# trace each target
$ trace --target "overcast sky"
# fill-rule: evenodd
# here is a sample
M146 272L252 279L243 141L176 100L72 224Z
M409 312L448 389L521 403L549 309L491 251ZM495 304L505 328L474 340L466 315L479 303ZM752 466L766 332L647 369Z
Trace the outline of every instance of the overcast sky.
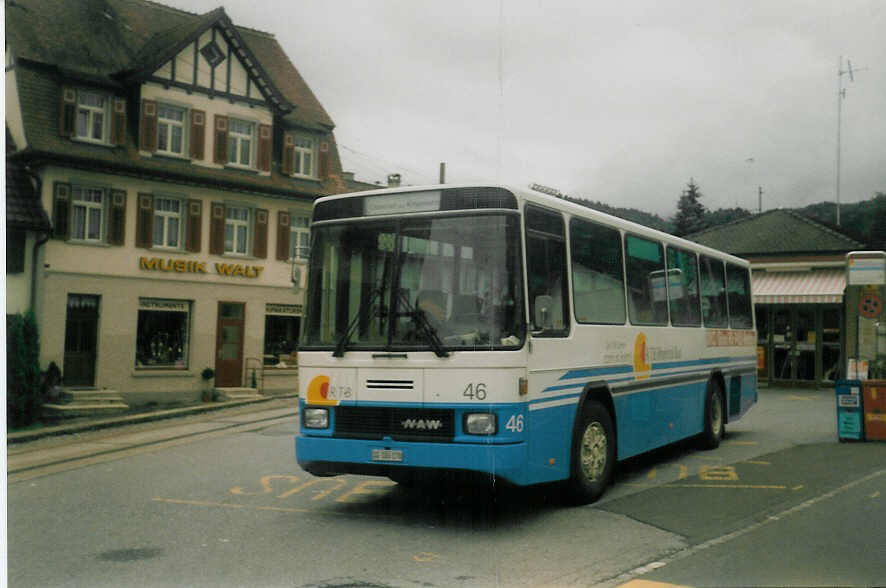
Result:
M332 118L344 166L366 182L384 181L388 173L399 172L408 184L436 183L440 161L447 164L447 183L489 181L520 185L534 182L554 187L566 194L673 216L677 199L691 177L702 188L704 206L757 208L757 186L763 186L763 210L836 200L838 63L842 54L856 69L853 82L843 74L841 202L858 202L886 189L886 0L596 1L512 0L160 0L199 14L222 5L236 24L273 33Z

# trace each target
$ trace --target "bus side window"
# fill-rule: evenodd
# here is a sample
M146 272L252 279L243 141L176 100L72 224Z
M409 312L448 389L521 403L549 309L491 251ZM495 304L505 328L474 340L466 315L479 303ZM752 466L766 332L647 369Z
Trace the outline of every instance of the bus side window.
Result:
M562 337L568 335L570 326L568 306L565 227L562 215L531 206L527 206L525 212L529 306L529 317L534 335L542 337Z
M701 278L702 312L705 327L728 327L728 318L726 298L725 277L724 265L722 261L705 256L701 256Z
M627 256L626 263L626 275L628 290L629 312L632 324L645 325L668 325L668 306L665 276L665 268L663 248L660 243L628 234L625 238Z
M570 244L572 268L573 300L576 320L580 323L625 324L626 316L621 239L619 230L574 218L570 219Z
M751 304L751 295L748 271L742 267L728 263L726 267L727 297L730 327L736 329L748 329L752 327Z
M701 326L701 317L699 303L697 258L695 253L679 249L668 247L667 251L668 273L668 286L670 306L671 321L674 326Z

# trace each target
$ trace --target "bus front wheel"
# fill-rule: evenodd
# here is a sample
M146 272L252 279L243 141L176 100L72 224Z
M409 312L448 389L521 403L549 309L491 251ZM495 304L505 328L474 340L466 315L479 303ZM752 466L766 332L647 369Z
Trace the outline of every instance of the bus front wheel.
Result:
M571 497L576 503L583 504L594 502L602 495L612 478L615 459L615 442L614 427L610 413L599 402L589 401L585 406L576 428L573 441L570 485Z
M717 379L713 379L708 383L705 404L705 427L701 439L702 447L706 449L716 449L719 445L725 433L724 402L724 396L722 387Z

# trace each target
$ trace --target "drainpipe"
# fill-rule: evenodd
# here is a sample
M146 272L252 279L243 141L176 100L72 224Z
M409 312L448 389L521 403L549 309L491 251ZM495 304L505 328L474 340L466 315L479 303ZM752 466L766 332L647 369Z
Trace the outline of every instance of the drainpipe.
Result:
M39 248L43 246L49 239L51 235L51 229L50 232L40 233L38 238L33 247L32 256L31 286L30 289L30 301L29 308L36 313L37 278L39 253ZM42 210L42 180L29 166L25 166L24 170L36 183L35 191L40 199Z
M30 302L30 309L35 311L36 300L38 252L39 248L45 244L50 239L50 233L42 233L42 236L34 243L32 256L33 262L31 277Z

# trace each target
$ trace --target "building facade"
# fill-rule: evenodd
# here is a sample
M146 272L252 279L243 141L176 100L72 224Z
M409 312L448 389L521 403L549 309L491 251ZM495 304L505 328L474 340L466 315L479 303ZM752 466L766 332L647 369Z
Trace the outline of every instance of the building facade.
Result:
M752 288L755 305L758 342L758 376L761 382L792 385L831 386L840 375L845 362L846 332L844 298L846 286L846 255L851 251L864 249L864 245L820 223L789 210L777 209L688 236L691 240L749 259L752 269Z
M295 359L310 243L308 229L312 201L319 196L346 191L330 118L272 35L234 25L221 7L201 16L143 0L21 0L7 7L6 124L16 152L10 157L33 177L34 197L52 222L44 243L28 240L34 258L21 280L34 285L27 295L39 321L42 370L52 361L62 369L64 386L117 390L130 405L195 401L205 386L200 374L211 367L216 387L253 387L270 393L296 389ZM7 314L24 305L7 299Z

